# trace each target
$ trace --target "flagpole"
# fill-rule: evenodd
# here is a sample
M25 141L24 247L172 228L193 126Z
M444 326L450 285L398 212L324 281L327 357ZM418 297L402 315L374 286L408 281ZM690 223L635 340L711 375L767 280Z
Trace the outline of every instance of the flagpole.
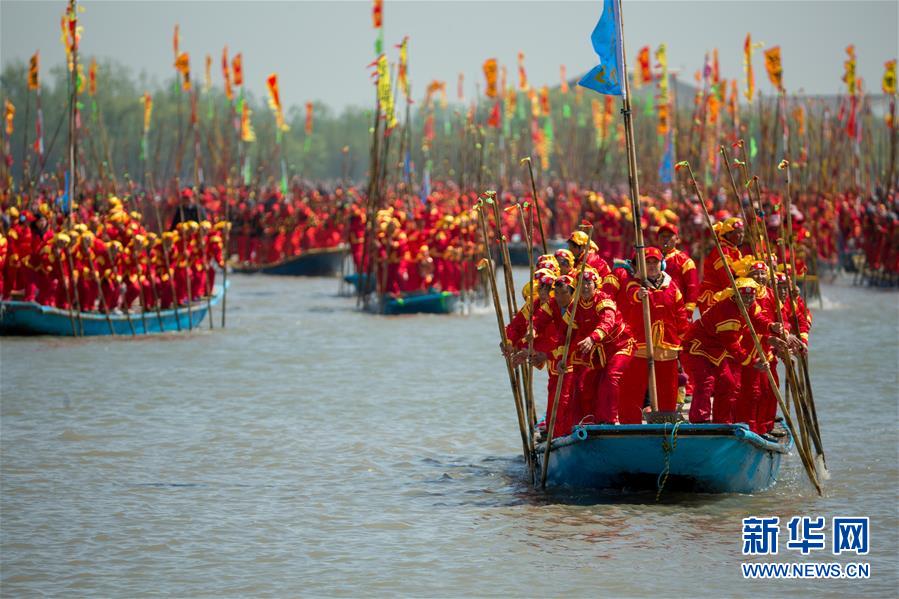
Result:
M621 76L623 80L622 112L625 130L628 161L628 175L635 235L635 245L638 268L638 276L642 277L643 288L647 288L645 248L641 223L642 219L633 125L630 100L630 94L624 46L623 25L623 15L621 11L621 0L615 0L618 6L619 18L619 38L621 42ZM648 374L648 388L652 413L658 412L658 404L656 378L654 366L654 350L652 336L652 325L649 295L645 294L642 300L642 308L646 346L646 355Z

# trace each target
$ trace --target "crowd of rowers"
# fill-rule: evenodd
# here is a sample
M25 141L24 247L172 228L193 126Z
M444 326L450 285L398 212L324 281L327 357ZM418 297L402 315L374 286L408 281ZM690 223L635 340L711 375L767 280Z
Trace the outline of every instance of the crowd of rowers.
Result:
M62 214L56 189L41 189L33 198L0 195L0 295L8 299L13 295L60 307L74 302L74 283L66 300L65 288L77 275L86 292L78 304L85 310L102 310L99 288L108 288L109 309L179 305L208 293L214 278L212 268L227 258L246 263L274 263L318 249L349 245L357 272L374 272L380 292L395 294L432 289L453 291L472 288L478 279L474 265L482 254L477 218L471 215L479 195L459 190L451 181L435 181L431 193L423 201L400 185L386 190L378 210L371 210L365 194L348 185L326 189L295 180L286 196L274 185L257 190L210 185L172 192L168 197L139 191L115 201L86 182L72 219ZM841 251L864 248L869 266L899 271L899 198L879 195L865 199L856 194L799 194L792 208L797 251L797 279L801 281L808 263L835 263ZM632 219L625 189L610 187L600 194L570 183L552 182L540 190L546 238L562 237L583 219L593 223L598 255L610 264L634 245ZM682 248L701 260L711 245L695 204L678 201L669 190L641 198L645 231L669 222L678 224ZM530 187L517 182L498 196L502 207L532 201ZM523 238L522 219L517 211L501 210L502 232L511 240ZM762 195L768 228L778 230L782 199L774 192ZM726 216L726 196L717 194L712 207L719 221ZM101 283L96 282L88 265L93 258ZM68 267L64 250L68 244L74 267ZM85 250L81 232L86 233L90 249ZM226 235L225 220L234 224Z
M0 295L5 300L18 299L67 310L115 312L137 308L144 310L165 309L199 300L211 294L215 283L215 266L224 266L223 239L229 224L225 221L213 222L197 216L196 206L189 207L187 212L176 210L169 229L158 234L148 230L139 211L126 209L121 199L113 196L107 199L103 211L95 211L89 203L81 206L76 214L64 214L51 202L39 201L34 211L10 206L4 211L5 234L0 233ZM189 200L191 195L188 189L183 199Z
M651 313L653 353L659 413L675 416L684 394L693 395L689 411L690 423L745 423L759 435L779 434L773 429L778 405L765 373L765 361L776 375L777 360L787 352L807 352L811 315L797 293L795 303L788 302L791 280L781 268L770 281L768 264L757 257L743 254L744 224L740 218L729 217L714 224L725 256L714 249L704 259L701 277L692 258L678 247L679 228L671 223L654 228L652 246L645 248L646 274L635 272L635 260L616 262L614 269L598 254L598 246L580 229L568 237L568 248L538 258L533 281L524 286L525 303L506 328L507 343L501 350L519 365L530 356L537 367L548 369L547 422L550 416L559 376L563 376L553 436L568 435L576 424L639 424L644 421L648 382L648 367L642 301L648 295ZM750 332L742 316L726 268L731 271L765 355L758 355ZM581 293L576 309L574 303L578 264L585 263ZM569 355L562 365L566 333L573 314L572 334ZM779 318L774 293L780 297L782 313ZM532 301L535 310L531 320L529 306Z

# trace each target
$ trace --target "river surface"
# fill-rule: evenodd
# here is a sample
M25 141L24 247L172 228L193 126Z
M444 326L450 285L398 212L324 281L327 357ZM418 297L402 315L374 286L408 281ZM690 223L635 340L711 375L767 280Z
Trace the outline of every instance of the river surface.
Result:
M824 309L814 306L811 371L831 476L823 499L807 483L796 454L786 459L776 488L754 496L662 495L538 493L527 484L509 384L497 348L498 336L492 307L478 306L467 316L381 317L355 312L355 300L337 297L335 280L232 276L227 329L207 330L134 339L3 338L0 342L0 589L4 596L533 596L745 596L757 594L894 597L899 586L899 469L899 380L899 294L853 288L845 281L824 287ZM741 577L741 518L778 515L783 521L779 555L753 561L870 563L870 580L752 582ZM826 550L807 556L786 549L786 520L795 515L827 517L858 516L871 517L871 554L862 558L831 555L829 533Z

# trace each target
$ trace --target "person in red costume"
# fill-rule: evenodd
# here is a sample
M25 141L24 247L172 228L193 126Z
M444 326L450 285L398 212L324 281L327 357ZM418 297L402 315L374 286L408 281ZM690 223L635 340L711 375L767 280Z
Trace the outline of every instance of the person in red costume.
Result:
M586 265L594 269L597 273L599 277L597 287L601 286L605 277L609 276L611 273L608 263L597 253L595 245L591 241L587 233L578 229L570 235L567 241L569 251L573 254L575 261L575 266L580 264L583 253L587 251L586 261Z
M658 243L665 263L665 273L669 275L683 295L684 303L688 317L692 320L693 313L696 307L700 289L699 274L694 261L686 252L677 248L679 240L679 231L677 226L669 223L661 225L657 232Z
M28 215L20 212L16 207L9 207L8 212L11 224L7 234L7 241L8 245L6 263L6 269L4 277L4 294L3 299L9 299L14 291L23 290L30 286L32 272L28 265L32 249L32 231L27 221Z
M766 373L755 366L759 359L751 334L744 334L740 342L745 357L735 368L735 375L739 377L739 392L735 405L734 421L746 423L752 431L761 434L768 432L769 428L765 427L759 421L758 415L769 412L772 401L776 413L776 399L770 389ZM756 295L755 305L760 309L759 315L768 321L777 321L777 309L773 291L767 287L768 268L765 263L748 255L741 261L733 265L738 276L752 278L759 286ZM777 381L776 359L767 335L759 335L765 356L761 358L768 362ZM773 413L770 424L773 428Z
M708 422L733 423L736 400L739 392L739 365L748 357L741 343L742 335L750 335L732 290L728 289L716 294L716 301L700 318L693 322L684 338L684 354L687 369L695 385L689 417L691 423L704 423ZM783 332L782 327L768 318L763 309L755 302L759 284L750 278L740 277L735 282L750 316L754 330L761 337L772 333L778 335ZM752 366L760 370L765 368L764 362L757 360Z
M705 311L714 303L714 295L730 286L729 278L725 268L732 268L732 264L742 259L742 254L739 248L744 238L744 227L742 219L731 217L715 224L713 228L720 241L724 255L723 259L719 254L717 247L713 248L704 261L699 296L697 300L701 313Z
M621 400L619 410L619 421L623 424L638 424L642 422L644 400L648 385L648 368L645 329L642 306L643 297L649 296L652 325L653 353L659 412L674 412L677 408L678 380L678 354L681 349L681 338L689 325L683 295L671 276L666 271L662 271L662 253L658 248L650 247L645 250L647 273L645 287L639 277L630 276L618 293L617 302L626 323L636 342L636 351L621 381Z
M621 379L631 360L635 346L634 339L612 297L599 289L600 275L588 268L585 272L583 295L575 318L576 334L573 338L577 356L588 356L589 369L585 369L578 388L581 399L581 408L599 424L619 424L620 387Z

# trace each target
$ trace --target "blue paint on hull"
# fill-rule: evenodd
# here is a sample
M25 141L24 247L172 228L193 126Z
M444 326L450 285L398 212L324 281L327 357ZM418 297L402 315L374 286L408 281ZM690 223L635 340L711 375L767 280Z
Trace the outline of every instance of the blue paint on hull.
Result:
M344 276L344 281L353 285L357 293L359 293L362 280L366 281L364 293L371 293L375 291L375 285L374 278L364 274L353 273Z
M529 260L527 246L524 242L509 242L508 247L509 255L512 266L529 266ZM567 249L567 241L560 239L552 239L547 241L547 248L550 253L554 253L557 249ZM542 245L536 245L533 249L533 254L535 261L543 252ZM497 263L502 264L501 258Z
M271 275L294 276L311 276L332 277L340 274L342 265L347 254L347 249L344 245L340 247L308 250L299 256L289 258L278 263L263 265L254 265L238 264L233 267L234 272L246 274L261 273Z
M0 335L39 335L74 336L70 315L68 311L39 304L35 302L5 301L0 303ZM173 309L161 310L158 316L156 310L146 313L143 319L139 313L131 313L131 325L124 314L110 314L110 320L116 335L130 336L132 325L137 335L177 331L180 323L181 330L187 331L190 327L197 328L207 315L208 303L204 300L192 303L190 316L186 307L179 307L177 312ZM78 333L83 325L83 336L95 336L112 335L105 314L94 312L74 313L75 328ZM221 299L221 289L211 297L211 305L217 305Z
M710 493L757 493L771 488L777 481L782 458L792 448L792 440L788 436L779 443L770 442L751 432L745 424L680 424L674 437L674 424L641 425L592 425L576 427L570 435L555 439L551 450L547 481L548 486L590 489L655 488L666 466L666 445L673 448L669 454L669 473L665 488ZM542 462L545 443L538 446L538 462Z
M369 311L380 314L389 315L418 314L422 313L433 314L450 314L455 312L459 299L459 293L444 291L440 292L416 293L404 294L398 298L386 297L382 307L375 298L370 304Z

